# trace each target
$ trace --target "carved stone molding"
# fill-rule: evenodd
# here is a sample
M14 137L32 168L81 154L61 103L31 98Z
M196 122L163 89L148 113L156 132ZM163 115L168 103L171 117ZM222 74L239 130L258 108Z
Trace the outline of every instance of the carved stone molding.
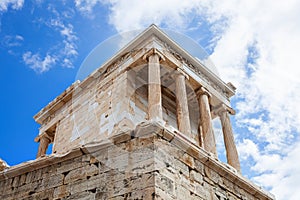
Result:
M196 67L188 60L182 56L177 52L170 46L166 43L163 44L167 51L169 52L178 60L184 65L188 67L204 80L206 82L211 86L217 91L227 98L229 98L229 93L225 90L223 90L220 86L215 83L203 72L197 67Z
M222 112L227 112L232 115L235 115L236 113L236 111L232 108L222 103L221 105L220 105L216 108L215 108L213 112L214 112L214 115L220 116Z
M143 60L147 60L149 57L150 56L154 54L157 54L159 58L159 61L163 60L164 62L165 58L164 55L159 50L155 48L151 48L149 51L144 54L143 59Z
M123 55L109 66L107 68L105 71L105 72L109 72L112 71L124 63L130 58L133 53L133 51L129 51L131 52L126 53Z
M199 99L200 95L206 94L204 95L206 95L210 98L212 96L210 92L205 88L201 86L200 88L196 90L196 93Z
M180 69L178 66L176 70L180 73L178 74L182 74L188 81L189 79L189 75L182 70L181 68Z

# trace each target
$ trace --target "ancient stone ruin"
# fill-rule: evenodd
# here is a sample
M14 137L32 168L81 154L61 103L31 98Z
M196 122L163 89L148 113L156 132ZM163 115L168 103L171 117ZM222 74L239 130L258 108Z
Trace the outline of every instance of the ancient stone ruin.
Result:
M240 165L229 116L236 113L230 105L230 99L235 93L235 87L230 83L224 83L213 69L207 66L181 47L155 25L151 25L85 79L74 83L33 117L41 126L35 141L39 143L37 159L4 169L0 173L0 199L180 199L227 200L245 199L249 200L264 199L274 199L274 197L242 176ZM222 162L218 159L213 122L214 118L220 120L222 127L227 163ZM51 155L46 155L48 147L52 142L52 151Z

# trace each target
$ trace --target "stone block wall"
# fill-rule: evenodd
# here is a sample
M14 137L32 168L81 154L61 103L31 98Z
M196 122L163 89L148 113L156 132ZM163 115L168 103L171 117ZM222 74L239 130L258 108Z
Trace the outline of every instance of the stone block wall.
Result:
M248 181L233 169L222 163L201 149L193 145L181 135L171 131L157 123L141 123L135 130L120 133L105 142L83 146L74 150L63 156L58 157L54 155L42 158L12 167L0 173L0 199L6 200L11 199L116 199L177 199L228 200L245 199L249 200L264 199L273 199L273 197Z
M126 113L129 113L129 101L127 96L127 73L125 72L121 74L115 75L113 80L110 76L106 78L100 77L90 82L84 89L76 88L70 101L70 104L62 110L58 110L55 115L58 115L68 109L67 113L59 120L54 138L53 152L62 154L73 148L79 147L82 143L88 143L92 141L97 142L104 138L108 138L113 133L115 126L119 123Z

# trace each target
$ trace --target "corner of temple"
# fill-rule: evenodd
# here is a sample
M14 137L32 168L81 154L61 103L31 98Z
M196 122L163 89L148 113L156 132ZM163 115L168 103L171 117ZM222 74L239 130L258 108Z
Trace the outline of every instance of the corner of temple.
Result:
M209 96L207 97L212 97L212 95L205 87L201 86L196 90L196 91L197 96L204 95L202 94Z
M226 85L235 92L237 88L230 82L229 81Z
M149 57L154 54L158 55L159 59L160 60L165 61L165 57L162 52L161 52L156 48L154 47L152 48L145 53L142 58L144 60L148 60Z
M218 117L221 113L225 112L228 112L229 114L234 115L236 114L236 112L232 107L228 106L223 103L221 104L215 108L213 112L215 114L213 115L218 115Z
M182 68L178 67L175 69L179 72L176 74L182 74L188 81L190 77L189 76Z

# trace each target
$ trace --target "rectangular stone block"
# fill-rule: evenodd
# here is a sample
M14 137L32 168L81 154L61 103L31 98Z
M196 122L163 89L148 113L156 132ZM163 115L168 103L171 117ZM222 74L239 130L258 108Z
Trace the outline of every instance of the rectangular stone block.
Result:
M200 174L204 175L204 164L200 161L196 159L194 159L195 163L195 170L199 172Z
M202 182L203 184L203 178L202 174L201 174L198 172L194 170L191 170L190 173L190 177L192 181L195 181L201 184Z
M39 199L53 199L53 196L54 188L50 188L52 189L46 189L37 193L32 194L31 198L34 199L38 200Z
M26 184L30 183L34 181L38 181L38 180L42 179L42 170L40 169L33 171L27 173L26 179L25 183L26 181Z
M75 181L74 181L68 184L70 188L70 190L69 190L71 195L77 194L88 190L88 181L86 180L77 180Z
M47 174L43 179L38 182L37 183L37 187L36 191L39 192L52 188L54 188L58 186L63 185L64 174Z
M67 183L73 182L79 180L86 180L88 176L89 177L95 175L99 173L99 170L97 166L93 164L89 164L82 167L74 169L67 174L66 175L64 179L64 184L69 184Z
M153 172L149 172L151 173L137 174L131 174L133 175L129 178L127 178L131 184L132 191L138 190L142 190L146 188L150 188L150 187L154 188L155 184L155 173Z
M136 190L132 191L131 196L132 199L154 199L155 195L155 188L153 187L148 187L150 188L145 188L142 190Z
M158 200L172 200L179 199L179 197L178 199L175 193L175 195L171 195L159 187L156 186L155 189L155 195L153 199Z
M87 191L82 191L84 192L79 192L71 195L67 198L70 199L87 200L96 199L95 197L95 193L94 193Z
M190 199L190 191L186 188L182 186L180 185L181 184L177 185L176 195L176 199L183 199L185 200Z
M168 177L161 175L158 171L158 174L156 171L155 176L155 181L156 187L159 187L160 188L167 193L173 196L176 194L175 186L175 182L168 178Z
M186 153L184 154L183 155L183 156L179 158L180 160L181 161L190 168L193 169L195 168L194 158L189 155Z
M19 185L19 181L20 177L19 176L15 176L17 177L14 177L12 185L13 188L14 186L14 188L18 186Z
M55 188L53 193L53 197L54 199L58 199L65 198L71 194L70 191L70 186L68 185L62 185L60 186Z

